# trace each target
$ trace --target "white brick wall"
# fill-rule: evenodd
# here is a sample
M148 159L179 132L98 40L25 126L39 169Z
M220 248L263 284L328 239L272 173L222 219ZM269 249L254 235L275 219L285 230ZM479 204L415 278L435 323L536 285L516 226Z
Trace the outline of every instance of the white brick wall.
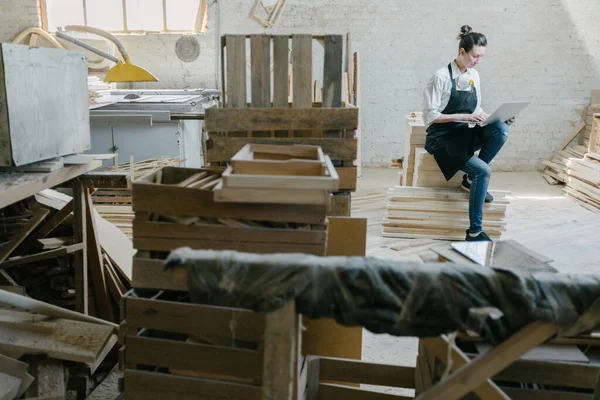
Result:
M6 42L10 41L21 31L26 28L33 26L39 26L39 10L37 4L37 0L0 0L0 42Z
M487 35L489 43L486 55L479 69L482 79L483 105L489 112L504 101L523 99L533 102L512 129L511 138L495 162L495 168L503 170L532 170L564 140L579 120L583 107L589 103L590 90L600 88L600 9L596 0L482 0L465 4L442 0L366 2L362 0L295 0L287 2L273 33L352 34L353 50L361 52L363 162L368 165L386 165L393 158L401 156L406 143L404 114L421 108L421 92L431 74L454 57L457 44L454 38L460 26L467 23ZM193 63L183 63L176 58L173 48L179 35L128 36L123 40L134 62L147 68L159 76L160 82L147 87L215 87L215 27L214 4L210 0L209 34L197 35L202 47L200 58ZM0 0L0 40L10 39L22 28L38 22L34 0ZM221 33L264 33L264 28L249 17L254 0L218 0L221 11Z

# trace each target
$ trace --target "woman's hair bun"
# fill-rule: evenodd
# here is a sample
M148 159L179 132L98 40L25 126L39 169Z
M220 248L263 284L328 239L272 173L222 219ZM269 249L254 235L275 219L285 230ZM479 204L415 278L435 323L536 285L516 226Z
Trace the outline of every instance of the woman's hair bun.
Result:
M457 38L459 40L472 33L473 31L473 29L468 25L464 25L460 28L460 32Z

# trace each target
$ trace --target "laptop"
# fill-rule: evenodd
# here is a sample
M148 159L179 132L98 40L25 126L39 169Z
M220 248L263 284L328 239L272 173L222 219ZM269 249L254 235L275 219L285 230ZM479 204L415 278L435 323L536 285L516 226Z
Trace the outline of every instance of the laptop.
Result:
M499 107L485 120L481 122L465 121L457 121L471 124L484 126L498 121L505 121L510 119L516 116L530 104L530 102L505 102Z

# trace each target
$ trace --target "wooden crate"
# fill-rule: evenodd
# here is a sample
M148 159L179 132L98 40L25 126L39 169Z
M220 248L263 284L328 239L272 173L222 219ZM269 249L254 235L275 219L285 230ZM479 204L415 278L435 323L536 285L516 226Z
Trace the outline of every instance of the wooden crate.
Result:
M447 188L461 188L463 173L459 172L447 182L444 175L440 169L434 157L425 150L426 149L416 147L415 150L415 161L413 179L411 186L420 187Z
M172 290L187 290L183 287L173 286L171 274L161 274L160 265L172 250L186 246L196 249L229 250L258 253L301 253L325 256L327 239L327 205L264 204L256 203L224 203L215 201L213 190L203 190L199 188L176 186L206 172L208 177L219 177L219 173L206 169L194 169L175 167L166 167L133 182L133 209L135 216L133 223L133 245L138 251L133 261L133 278L132 287ZM155 279L161 275L164 279Z
M209 133L206 145L206 158L211 166L227 163L235 153L247 143L280 144L304 144L321 146L334 163L340 177L340 191L355 191L357 172L355 165L357 150L356 130L358 126L358 109L342 102L344 41L341 35L314 36L310 35L224 35L222 39L222 52L223 100L222 107L207 110L204 129ZM324 54L323 85L322 102L314 103L313 60L313 44L318 41L323 42ZM246 78L247 74L246 53L249 41L250 59L251 91L247 92ZM271 54L273 54L273 70L271 74ZM290 48L293 55L290 61Z
M265 314L237 308L227 308L186 302L180 293L168 292L148 293L130 291L122 300L123 322L120 329L120 337L123 345L121 355L124 368L124 393L127 400L188 400L224 398L235 400L266 399L297 399L297 379L300 369L300 319L292 302L276 312Z
M406 399L410 397L399 397L393 394L384 394L381 390L377 392L373 390L347 386L339 384L361 384L408 389L415 389L415 367L381 364L349 359L309 356L307 366L307 384L304 390L305 400L334 400L338 398L357 400L393 400Z
M426 132L424 123L418 119L414 119L407 122L407 133L409 138L409 142L405 153L403 167L403 186L413 186L413 177L415 172L416 152L418 148L423 148L425 144L425 140Z

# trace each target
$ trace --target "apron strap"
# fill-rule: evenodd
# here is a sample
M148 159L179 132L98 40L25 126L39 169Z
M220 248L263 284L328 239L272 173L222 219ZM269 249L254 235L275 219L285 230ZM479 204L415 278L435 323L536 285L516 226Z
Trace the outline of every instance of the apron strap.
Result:
M456 83L453 78L452 68L451 67L451 63L449 63L448 66L449 73L452 85L452 89L454 90L458 89L456 87Z

